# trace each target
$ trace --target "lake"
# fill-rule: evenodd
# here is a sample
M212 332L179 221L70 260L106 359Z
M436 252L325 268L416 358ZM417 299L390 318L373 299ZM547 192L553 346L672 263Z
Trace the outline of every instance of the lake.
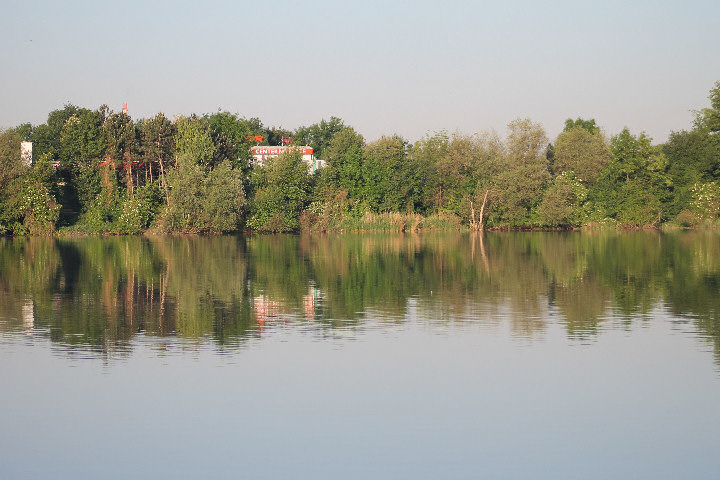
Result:
M198 478L425 479L718 479L720 468L720 232L465 233L268 236L59 238L0 239L0 479L190 479Z

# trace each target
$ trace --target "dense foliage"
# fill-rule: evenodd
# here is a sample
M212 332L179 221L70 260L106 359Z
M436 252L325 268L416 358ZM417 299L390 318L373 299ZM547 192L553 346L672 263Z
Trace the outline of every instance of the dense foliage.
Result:
M386 136L370 142L337 117L292 131L264 126L260 120L220 111L202 116L179 117L172 121L161 114L135 122L126 112L113 112L104 104L95 111L70 105L50 113L44 125L23 124L0 132L0 234L49 234L55 231L94 233L138 233L149 230L164 232L215 233L249 230L268 231L445 228L571 228L594 225L610 225L634 228L672 223L682 226L716 225L720 209L720 81L710 92L710 107L698 111L691 130L672 133L665 145L654 145L646 133L632 133L626 128L609 139L592 119L567 119L562 133L551 143L542 126L526 118L510 122L505 139L495 134L464 135L436 132L412 144L399 136ZM256 167L251 164L250 147L259 143L277 145L290 140L296 145L309 145L326 166L313 173L297 154L282 155ZM26 165L19 154L21 141L33 142L33 164Z

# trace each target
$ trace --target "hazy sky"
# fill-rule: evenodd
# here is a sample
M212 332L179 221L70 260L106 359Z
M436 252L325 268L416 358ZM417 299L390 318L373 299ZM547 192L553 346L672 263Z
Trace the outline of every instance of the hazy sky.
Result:
M43 123L50 111L69 103L93 109L104 103L118 111L126 101L133 118L147 118L161 111L167 115L215 112L219 109L261 119L265 125L291 129L337 115L371 141L382 135L398 133L411 142L440 129L470 133L493 129L504 135L507 122L524 116L542 124L553 139L568 117L594 118L611 136L627 125L634 134L644 130L659 143L672 131L691 128L692 110L709 106L708 93L720 76L720 0L650 1L396 1L211 1L56 1L0 0L0 56L3 66L0 93L0 127Z

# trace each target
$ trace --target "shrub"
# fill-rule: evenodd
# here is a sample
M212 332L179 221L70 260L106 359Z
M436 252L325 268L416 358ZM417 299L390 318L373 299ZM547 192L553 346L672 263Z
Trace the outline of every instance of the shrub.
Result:
M51 235L54 231L56 223L59 217L60 206L56 203L54 198L50 193L48 188L42 183L31 180L24 186L21 201L19 206L23 217L23 225L31 235Z
M620 190L619 201L619 210L617 218L620 224L631 227L656 225L661 218L661 202L657 196L640 182L636 181L631 181L624 184Z
M717 218L720 211L720 186L715 182L707 182L703 183L694 183L690 189L691 195L690 208L697 217L705 219L713 219Z
M228 232L238 230L241 226L244 214L245 197L241 170L231 168L229 162L223 162L212 170L208 170L199 165L188 162L179 162L182 167L172 170L167 177L171 186L169 204L161 216L160 222L165 230L193 233L208 232Z
M252 184L255 190L248 226L253 230L265 232L285 232L296 231L301 227L299 218L310 198L311 180L308 174L307 166L298 154L285 154L268 160L266 164L253 172Z
M122 212L118 217L116 226L119 233L132 234L137 234L150 227L156 216L162 204L162 191L157 183L152 183L135 189L134 197L124 200Z
M587 198L587 188L578 180L573 172L563 172L556 177L553 183L546 191L542 201L537 210L539 218L538 220L541 225L550 226L566 226L582 224L586 219L587 215L584 211L583 206Z

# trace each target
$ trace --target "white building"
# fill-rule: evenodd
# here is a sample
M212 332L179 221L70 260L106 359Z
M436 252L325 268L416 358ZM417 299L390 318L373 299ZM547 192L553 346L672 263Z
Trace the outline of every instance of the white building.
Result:
M20 155L23 162L28 167L32 165L32 150L33 142L23 141L21 143Z
M263 166L267 159L276 157L286 153L298 152L302 154L302 159L308 166L309 173L313 173L325 166L325 161L316 159L313 154L313 148L308 146L251 146L252 159L251 162L253 166Z

